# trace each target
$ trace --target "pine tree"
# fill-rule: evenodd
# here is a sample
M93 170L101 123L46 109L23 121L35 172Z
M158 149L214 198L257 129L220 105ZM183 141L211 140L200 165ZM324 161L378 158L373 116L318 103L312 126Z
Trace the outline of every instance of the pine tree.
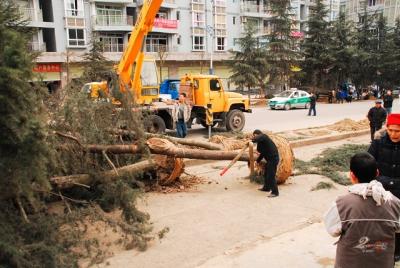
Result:
M90 51L84 54L83 58L85 62L85 66L84 71L82 77L85 80L92 82L99 82L103 80L107 80L111 75L112 70L112 66L111 62L107 60L103 54L103 43L94 36L92 38Z
M390 48L390 35L389 30L386 19L381 12L378 18L375 28L376 38L376 49L375 54L376 62L375 60L376 72L376 82L380 89L384 87L391 86L391 78L390 76L391 70L388 69L385 62L393 56L389 54L393 51Z
M336 84L346 81L350 78L351 72L351 65L348 63L352 62L352 59L355 52L354 45L354 37L353 24L347 20L344 12L340 12L337 20L333 22L332 35L332 42L330 46L334 60L333 67L330 72L332 81ZM332 85L333 87L336 85Z
M400 75L399 77L400 69L400 18L398 18L395 25L394 29L388 33L385 50L380 59L380 70L382 70L382 78L383 86L389 88L400 85Z
M268 55L267 57L270 68L269 74L271 83L276 85L276 87L282 89L284 85L286 85L292 75L291 68L296 65L299 55L299 54L296 50L296 39L292 36L293 26L295 23L290 5L290 0L271 0L269 2L270 12L273 14L270 20L272 28L271 32L268 36L269 41L268 46Z
M7 0L0 2L0 107L0 190L1 194L0 201L6 199L13 199L19 203L25 200L31 204L35 203L35 193L32 186L47 188L46 166L48 162L48 148L46 144L45 112L42 103L40 89L27 82L33 79L33 56L27 52L28 42L31 35L20 19L18 7L11 1Z
M305 39L302 45L304 56L304 60L302 65L302 69L305 73L306 83L307 83L314 87L323 88L327 87L328 73L332 67L332 64L334 60L328 45L332 43L330 24L327 20L328 11L322 0L316 0L315 5L311 8L308 23L308 28Z
M263 49L260 45L259 40L255 36L256 30L255 26L248 22L245 27L245 33L243 37L239 38L238 43L240 47L240 51L231 51L233 55L232 60L228 62L232 73L230 80L241 87L246 87L249 91L250 95L250 88L257 85L263 89L265 84L266 70L266 65L265 56L263 52Z
M365 88L375 82L377 74L376 61L377 63L376 55L375 53L377 48L376 37L373 33L375 25L375 21L374 14L369 14L367 10L367 5L368 4L364 3L363 11L359 15L359 21L357 25L357 31L355 41L355 48L356 48L352 63L352 79L357 87Z

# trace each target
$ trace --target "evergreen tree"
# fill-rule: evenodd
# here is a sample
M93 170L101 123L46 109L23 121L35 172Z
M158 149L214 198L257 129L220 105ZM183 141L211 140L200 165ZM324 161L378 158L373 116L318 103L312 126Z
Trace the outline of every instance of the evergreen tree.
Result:
M391 53L390 44L389 29L385 17L381 14L380 14L376 23L375 29L376 41L376 50L375 54L376 62L375 60L376 72L376 82L380 89L381 88L386 87L391 85L390 81L391 79L390 74L392 70L388 70L385 62L393 56L388 53Z
M295 24L290 4L290 0L271 0L269 2L270 12L273 14L270 20L272 28L271 32L268 36L268 55L267 57L270 68L269 74L271 83L282 89L283 87L289 80L292 75L291 68L296 65L299 54L296 50L296 39L292 36L293 26Z
M33 187L47 187L46 166L48 162L48 148L46 144L45 114L42 102L40 89L31 85L28 81L32 80L33 56L27 52L28 42L31 35L20 19L18 7L10 0L0 1L0 119L0 189L1 195L0 200L10 198L19 201L28 201L31 205L35 203Z
M379 67L382 72L382 76L383 86L390 88L400 85L400 78L399 74L400 72L400 18L397 18L395 26L393 30L389 32L387 37L386 42L385 52L381 55Z
M328 11L322 0L316 0L315 5L311 8L310 6L310 13L308 23L308 28L305 39L302 45L304 56L304 60L302 65L302 69L305 73L306 83L307 83L314 87L323 88L327 87L328 73L332 67L334 59L328 45L332 43L330 23L327 20Z
M376 40L376 36L373 31L375 26L375 21L374 14L368 14L367 8L367 4L364 3L363 11L359 15L359 21L357 25L357 31L355 41L355 46L356 50L353 58L352 65L352 79L357 87L365 88L375 82L377 74L377 70L376 65L377 61L376 54L377 45Z
M265 60L265 54L263 49L260 45L258 38L255 37L256 29L254 25L248 22L245 27L245 33L243 37L239 38L238 43L240 47L240 51L230 51L233 55L232 60L228 62L230 68L232 73L229 80L242 87L247 87L250 95L250 87L259 86L263 90L265 83L267 64Z
M332 37L332 42L330 48L333 58L334 58L333 67L330 72L331 76L332 84L333 89L336 84L346 81L350 78L351 72L351 65L348 63L352 62L352 59L355 52L354 45L354 37L353 24L346 19L345 13L341 11L337 20L333 22Z
M92 82L99 82L103 80L107 80L111 75L112 70L112 66L111 62L107 60L103 54L103 43L94 36L92 38L90 50L84 54L83 58L85 62L85 67L82 78L85 80Z

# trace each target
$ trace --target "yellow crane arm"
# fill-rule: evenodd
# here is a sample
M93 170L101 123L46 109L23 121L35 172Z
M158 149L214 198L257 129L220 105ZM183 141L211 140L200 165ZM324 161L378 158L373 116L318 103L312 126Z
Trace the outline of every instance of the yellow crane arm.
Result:
M145 37L151 30L157 13L163 1L164 0L143 0L143 5L138 17L135 25L132 30L130 38L127 46L117 67L117 72L119 76L122 83L129 86L131 80L131 76L130 72L133 64L137 60L136 68L140 69L142 65L143 57L138 57L141 51ZM135 76L138 72L140 75L140 71L135 70Z

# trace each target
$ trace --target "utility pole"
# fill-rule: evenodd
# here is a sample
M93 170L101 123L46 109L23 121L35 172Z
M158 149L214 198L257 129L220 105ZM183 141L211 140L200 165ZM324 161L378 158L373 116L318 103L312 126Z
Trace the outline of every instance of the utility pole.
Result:
M206 30L211 38L211 43L210 60L210 65L209 74L214 74L213 63L213 54L215 43L215 38L214 19L214 0L211 0L211 10L210 8L211 13L212 19L211 18L212 25L208 25L207 23ZM207 19L206 20L208 23Z

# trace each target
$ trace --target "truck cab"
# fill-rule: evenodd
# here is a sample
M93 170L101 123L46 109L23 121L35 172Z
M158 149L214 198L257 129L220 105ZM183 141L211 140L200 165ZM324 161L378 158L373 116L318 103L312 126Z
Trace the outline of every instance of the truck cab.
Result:
M180 92L185 92L192 107L191 117L204 126L210 125L215 126L217 123L221 126L225 126L228 131L241 131L245 124L245 118L243 112L251 112L249 99L238 93L226 92L224 90L222 82L218 76L214 75L205 75L200 74L196 75L186 75L181 78L180 87ZM212 114L212 122L207 122L206 118L207 114Z

